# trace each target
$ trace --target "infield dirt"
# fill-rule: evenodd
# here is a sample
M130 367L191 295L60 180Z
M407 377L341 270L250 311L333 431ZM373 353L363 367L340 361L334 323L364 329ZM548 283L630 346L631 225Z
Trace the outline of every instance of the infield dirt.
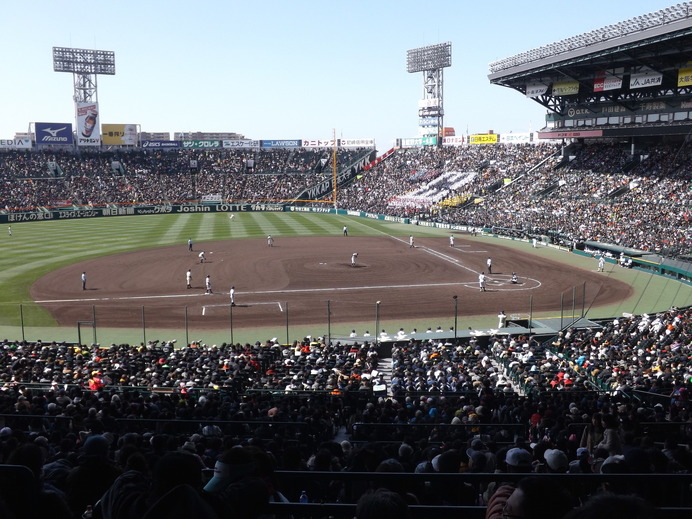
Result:
M404 237L340 237L275 238L273 247L268 247L266 239L234 240L196 244L194 252L188 252L186 244L107 256L76 263L41 277L31 288L31 297L52 313L62 326L96 318L100 326L131 327L145 320L147 325L163 328L180 327L186 320L197 328L216 329L227 327L230 319L237 328L279 325L288 319L295 324L323 323L329 317L334 324L371 320L376 311L382 320L432 318L450 314L454 295L458 296L459 315L494 315L504 309L508 315L532 312L560 311L567 301L570 308L595 307L623 300L633 293L627 284L597 272L574 267L494 242L467 240L457 236L455 248L450 247L448 238L417 238L413 249ZM478 275L482 270L488 274L487 292L479 292ZM205 278L209 274L213 293L205 296ZM192 269L192 289L186 289L186 271ZM234 285L236 306L230 306L229 288ZM487 257L492 257L492 275L486 272ZM82 290L81 272L87 275L86 290ZM350 265L353 252L358 252L356 267ZM203 264L197 257L202 249L207 257ZM519 283L510 283L512 272L517 273Z

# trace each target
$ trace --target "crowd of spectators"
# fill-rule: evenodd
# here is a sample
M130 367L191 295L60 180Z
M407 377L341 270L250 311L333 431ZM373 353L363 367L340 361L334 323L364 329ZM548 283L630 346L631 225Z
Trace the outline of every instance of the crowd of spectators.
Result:
M689 405L692 310L673 309L656 315L617 319L598 330L569 330L545 344L530 336L459 339L402 340L392 347L391 378L382 377L383 361L376 343L329 344L308 338L285 346L272 341L250 345L176 345L156 341L141 345L81 346L58 343L2 342L0 405L0 462L28 466L41 489L42 503L55 509L58 517L76 517L90 504L107 518L163 506L161 496L183 507L178 498L210 511L203 517L223 517L245 491L250 493L244 512L253 517L269 499L298 501L302 489L315 500L350 502L353 493L341 481L275 479L272 470L440 473L499 473L510 472L567 473L671 473L692 471L692 418ZM421 486L390 486L410 504L487 506L491 512L498 491L497 485L455 481ZM688 505L668 486L636 485L636 493L652 506ZM598 493L594 487L570 489L579 503ZM214 468L214 484L202 490ZM385 392L375 390L380 382L389 386ZM613 483L610 492L627 493ZM180 493L173 498L167 493L174 487Z
M657 314L616 318L597 329L567 329L546 343L532 336L455 339L401 340L392 349L391 376L385 376L379 347L371 342L328 343L307 338L286 346L270 340L253 344L187 345L179 348L171 342L101 346L4 340L0 345L0 463L26 466L37 497L28 516L1 492L0 515L10 517L78 517L90 506L101 517L157 517L184 506L201 517L256 516L267 501L299 501L302 489L314 500L355 501L343 483L317 478L306 483L277 479L274 470L316 471L470 473L523 473L672 474L692 471L692 420L689 397L692 386L692 310L674 308ZM565 157L553 146L476 146L398 151L340 192L341 207L483 227L514 228L530 235L558 232L574 238L606 242L648 250L687 252L690 163L686 148L659 146L633 157L614 145L592 144L568 149ZM255 173L248 174L245 152L197 153L199 172L191 181L188 150L177 152L102 152L96 156L8 151L0 152L1 195L8 207L194 199L198 193L222 193L225 199L289 199L322 177L329 153L258 152L253 155ZM539 490L570 506L542 505L556 518L582 503L569 517L587 517L593 500L635 492L640 513L652 506L692 505L680 486L605 483L605 488L570 487L569 499L554 481L538 477L510 487L457 481L405 487L392 482L388 493L364 494L361 517L383 504L482 505L493 519L512 506L532 511L531 497ZM481 203L440 206L440 202L468 195ZM121 162L124 171L114 171L112 161Z
M349 208L405 217L426 219L478 228L491 228L527 237L561 235L568 242L589 240L671 255L686 254L690 248L689 215L691 173L689 151L686 146L657 145L633 155L621 146L601 143L590 143L562 148L552 145L502 145L398 150L394 155L376 166L360 179L341 192L341 205Z
M689 253L690 162L686 145L657 144L633 153L622 146L607 142L569 145L470 145L458 147L399 149L339 190L339 207L404 217L420 218L481 228L505 229L526 236L562 235L569 241L590 240L671 255ZM0 195L7 210L37 207L192 201L211 194L227 201L295 200L304 190L331 178L332 149L309 148L297 150L215 150L60 152L6 150L0 153ZM338 171L367 156L371 149L339 150ZM197 160L197 175L191 175L190 159Z
M130 204L195 201L210 195L229 202L240 201L292 200L307 188L331 177L332 151L320 148L253 150L142 150L85 152L81 153L7 150L0 151L0 197L6 210L13 210L80 205ZM337 157L337 168L350 167L360 157L367 156L371 150L359 149L341 150ZM191 168L191 161L196 161L196 166Z

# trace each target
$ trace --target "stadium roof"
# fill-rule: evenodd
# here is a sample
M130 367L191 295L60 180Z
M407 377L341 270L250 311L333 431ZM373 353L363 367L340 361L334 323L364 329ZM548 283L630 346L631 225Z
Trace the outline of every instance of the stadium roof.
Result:
M556 113L564 114L567 105L588 104L602 102L626 103L630 99L652 99L669 96L692 95L692 86L678 87L678 73L681 68L692 65L692 2L684 2L653 13L646 14L586 33L571 37L491 63L489 78L491 83L515 89ZM660 84L653 88L631 89L625 86L606 92L594 93L594 80L609 71L622 76L648 70L663 76ZM577 95L557 95L549 88L537 96L527 92L529 85L540 84L548 86L564 81L579 82Z

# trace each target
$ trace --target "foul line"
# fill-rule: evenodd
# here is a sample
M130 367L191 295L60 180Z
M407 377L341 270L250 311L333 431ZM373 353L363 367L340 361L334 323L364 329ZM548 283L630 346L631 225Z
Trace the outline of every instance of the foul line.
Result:
M440 283L418 284L364 286L337 287L317 288L275 290L236 292L236 295L288 294L297 293L324 292L354 291L365 290L379 290L386 289L440 287L449 286L462 286L465 284L460 282L453 283ZM176 294L122 297L86 298L46 300L34 301L37 303L62 303L75 302L108 301L151 299L189 297L202 297L208 295L203 293L198 294ZM219 305L204 305L207 306L228 306L228 304L221 304ZM278 304L275 302L257 303L258 304ZM213 295L226 295L224 294L210 294Z

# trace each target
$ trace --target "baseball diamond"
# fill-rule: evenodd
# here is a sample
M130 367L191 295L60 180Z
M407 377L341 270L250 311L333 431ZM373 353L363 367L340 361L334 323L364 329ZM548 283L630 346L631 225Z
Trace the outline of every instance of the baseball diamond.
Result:
M458 293L463 315L493 314L500 306L511 313L528 312L530 296L535 312L560 311L562 295L579 286L579 305L598 306L625 299L634 291L626 283L580 268L566 269L562 263L505 247L495 240L475 241L458 239L456 249L449 249L446 237L420 237L415 248L409 247L407 238L392 236L385 237L351 237L347 243L339 237L298 237L282 239L280 245L268 249L263 239L230 240L209 242L200 245L210 252L204 264L197 263L184 247L175 246L109 255L72 264L40 277L31 288L31 297L53 314L60 324L67 326L88 318L95 306L100 326L131 327L140 307L147 308L147 324L163 328L179 326L186 306L189 320L198 328L216 329L228 326L229 304L226 291L205 296L204 279L208 273L217 285L235 285L237 303L233 311L235 327L254 327L283 322L285 312L290 312L291 322L310 325L324 322L325 303L329 299L334 323L360 322L369 318L376 299L382 302L382 317L399 319L434 318L448 314L452 297ZM475 280L490 253L495 260L495 271L488 276L488 291L479 295ZM90 285L87 295L78 287L63 281L77 277L82 270L90 272ZM180 275L192 268L193 290L186 290ZM354 247L361 252L357 269L351 268L350 252ZM519 283L510 283L511 272L519 272Z

